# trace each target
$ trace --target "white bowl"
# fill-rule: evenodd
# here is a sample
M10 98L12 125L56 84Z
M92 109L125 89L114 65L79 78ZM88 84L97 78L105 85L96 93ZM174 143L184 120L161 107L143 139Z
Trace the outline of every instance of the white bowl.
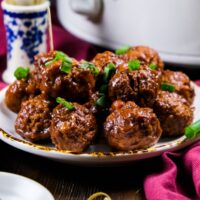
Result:
M18 175L4 172L0 172L0 200L55 200L51 193L43 186L40 184L28 178Z
M149 1L145 0L86 0L57 0L58 17L64 27L75 35L90 42L103 46L115 49L123 45L147 45L157 49L164 61L171 63L186 64L195 66L196 64L199 69L200 63L200 23L199 25L200 14L199 10L200 4L200 0L165 0L167 1L153 0Z

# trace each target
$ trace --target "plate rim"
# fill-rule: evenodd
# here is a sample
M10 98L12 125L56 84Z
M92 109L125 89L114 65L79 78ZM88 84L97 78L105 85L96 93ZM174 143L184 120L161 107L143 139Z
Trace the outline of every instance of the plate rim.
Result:
M33 185L36 185L34 186L41 188L47 195L48 193L48 199L51 200L55 200L55 199L52 193L43 185L35 180L25 176L18 174L8 172L4 171L0 171L0 177L2 176L6 177L15 178L18 180L20 179L21 180L26 181Z

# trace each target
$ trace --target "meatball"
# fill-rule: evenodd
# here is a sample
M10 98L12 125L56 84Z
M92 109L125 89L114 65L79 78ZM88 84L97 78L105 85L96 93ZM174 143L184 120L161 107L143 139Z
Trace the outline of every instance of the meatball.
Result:
M163 131L163 135L166 136L178 136L183 134L184 132L185 127L191 123L193 119L193 111L192 109L186 100L179 95L175 93L171 93L167 91L159 91L159 92L155 101L154 106L154 111L157 115L160 121Z
M122 101L127 101L133 99L134 95L134 92L131 86L131 80L127 71L122 71L124 72L117 72L110 80L108 86L108 92L109 98L113 101L119 99L124 100Z
M61 105L58 105L53 111L53 115L51 125L51 137L52 141L58 149L62 150L66 150L70 151L74 153L80 153L88 146L95 136L97 127L95 118L86 107L83 106L76 103L73 103L74 108L73 110L69 110Z
M152 109L148 108L140 108L136 106L133 102L127 102L121 109L117 109L108 116L104 125L105 136L107 140L109 145L116 149L124 151L137 149L146 148L155 144L159 139L161 135L162 131L161 126L160 128L160 123L156 115L154 114Z
M5 98L5 102L8 108L14 112L18 113L21 107L21 103L27 99L28 97L26 91L27 84L27 80L25 79L20 79L22 80L17 80L11 84L8 88L6 92Z
M133 71L129 73L129 75L131 78L131 85L134 92L134 99L140 106L145 107L152 107L158 92L160 85L160 74L159 72L155 70L151 70L148 66L141 66L139 70L133 70Z
M40 88L40 84L42 77L42 73L46 68L45 63L49 62L49 61L53 60L56 54L56 51L51 51L47 53L43 53L35 56L34 59L34 68L31 73L32 77L32 80L34 80L34 83L35 85L32 84L31 86L35 86L38 90ZM32 89L32 87L29 88ZM32 82L33 84L33 81Z
M33 97L40 94L40 91L38 87L37 86L37 81L35 80L34 79L32 72L29 72L28 76L29 77L18 80L17 80L10 85L6 93L5 98L5 102L8 108L14 112L18 113L21 107L21 103L29 98Z
M51 115L51 105L50 101L46 99L43 95L39 95L22 103L22 106L20 111L18 114L15 124L15 128L16 132L24 138L32 142L37 141L44 139L46 139L50 137L50 133Z
M182 72L176 72L168 70L164 70L162 76L162 82L165 83L173 84L175 87L175 92L182 96L183 97L191 104L192 104L194 97L194 90L191 85L190 80L188 76Z
M104 69L107 64L112 63L116 65L116 67L125 61L123 61L123 60L118 57L118 56L113 53L109 51L106 51L102 53L99 53L95 56L91 62L99 68L100 72L103 72Z
M77 61L73 60L71 73L67 74L61 71L62 61L58 60L49 65L42 73L42 80L40 86L41 91L46 94L50 96L55 98L59 96L63 97L68 100L73 101L82 102L87 101L90 95L93 91L95 87L95 77L89 69L84 69L80 68L80 64Z
M144 107L152 107L158 92L160 85L160 74L159 72L155 70L151 70L148 66L140 66L139 70L117 72L111 79L109 82L108 89L108 94L111 100L115 100L120 99L124 101L133 100L141 106Z
M121 100L117 100L113 102L110 108L110 112L115 112L113 111L118 110L122 108L131 108L129 109L133 108L131 109L138 108L138 106L133 102L129 101L126 103Z
M34 57L35 75L39 77L37 77L38 80L41 79L41 75L42 71L46 68L45 63L49 62L49 61L53 60L56 54L56 51L51 51L47 53L43 53L38 55Z
M138 46L130 48L125 54L118 56L126 62L136 59L140 60L141 64L147 65L154 64L157 66L157 69L162 70L163 70L164 66L163 62L156 51L154 49L144 46Z
M88 102L85 103L84 106L89 109L92 114L96 115L102 111L102 109L96 105L97 100L100 98L100 93L98 92L96 92L92 94L89 98Z

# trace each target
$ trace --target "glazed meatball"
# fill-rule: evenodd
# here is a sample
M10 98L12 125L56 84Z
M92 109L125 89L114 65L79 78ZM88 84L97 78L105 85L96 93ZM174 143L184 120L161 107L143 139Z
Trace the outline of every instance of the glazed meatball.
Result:
M82 102L87 101L90 95L93 91L95 87L95 77L89 69L82 69L77 61L73 60L72 67L72 71L68 74L65 73L61 71L62 61L58 60L49 65L42 73L42 79L40 87L41 91L46 94L50 96L55 98L59 96L63 97L68 100L73 101Z
M52 141L58 149L62 150L66 150L70 151L74 153L80 153L88 146L95 136L97 127L95 118L86 107L83 106L76 103L73 103L74 108L73 110L69 110L61 105L58 105L53 111L53 116L51 124L51 137Z
M155 70L151 70L148 66L141 66L139 70L135 70L129 73L130 79L131 77L131 85L134 92L134 99L140 106L145 107L152 107L158 92L160 85L160 74L159 72Z
M28 97L26 92L26 88L28 84L26 79L20 79L22 80L17 80L11 84L8 88L6 92L5 98L5 102L8 108L14 112L18 113L21 107L21 103L27 99Z
M106 51L102 53L99 53L95 56L91 62L96 66L99 68L100 72L103 72L104 69L107 64L112 63L116 65L116 67L125 61L123 61L123 60L118 57L118 56L113 53L109 51Z
M163 70L164 66L163 62L156 51L154 49L144 46L138 46L130 48L125 54L118 56L126 62L136 59L140 60L141 64L147 65L154 64L157 66L157 69L162 70Z
M21 103L26 100L40 94L40 91L34 78L32 74L32 72L29 72L28 76L29 77L18 80L17 80L10 85L6 93L5 98L5 102L8 108L14 112L18 113L21 107Z
M171 93L167 91L159 91L159 92L155 101L154 106L154 110L158 117L160 121L163 131L163 135L166 136L178 136L183 134L184 130L187 125L191 124L193 117L193 111L192 109L186 100L179 95L175 93Z
M53 60L56 54L56 51L51 51L47 53L43 53L38 55L34 57L34 73L35 77L37 80L41 80L41 75L43 71L46 67L45 64L50 61Z
M124 72L117 72L110 80L108 86L108 94L111 100L113 101L119 99L123 100L124 101L132 100L134 97L134 92L131 86L131 80L127 71L122 71Z
M89 109L92 114L96 115L102 111L102 108L98 107L96 104L97 100L100 98L100 94L98 91L94 93L89 97L88 103L87 101L84 105L84 106Z
M22 106L20 111L18 114L15 124L15 128L16 132L24 138L32 142L37 141L44 139L46 139L50 137L50 133L51 115L51 105L50 101L46 99L43 95L39 95L22 103Z
M122 108L131 108L129 109L133 108L131 109L138 108L138 106L133 102L129 101L126 103L121 100L117 100L113 102L110 108L110 112L115 112L113 111L118 110Z
M173 84L175 87L175 92L182 96L183 97L191 104L192 104L194 97L194 89L192 88L190 80L188 76L182 72L176 72L168 70L164 70L162 76L162 82L165 83Z
M159 139L161 135L162 131L159 120L153 112L153 110L149 108L140 108L136 106L133 102L127 102L126 105L121 108L116 110L109 115L106 120L104 127L105 136L110 146L116 149L124 151L146 148L151 146L155 144Z
M133 100L137 102L140 106L144 107L149 106L147 107L152 107L158 92L160 85L160 74L159 72L155 70L151 70L148 66L140 66L140 69L131 71L126 71L118 72L113 76L109 82L108 89L108 94L111 100L113 101L119 99L123 100L124 101Z

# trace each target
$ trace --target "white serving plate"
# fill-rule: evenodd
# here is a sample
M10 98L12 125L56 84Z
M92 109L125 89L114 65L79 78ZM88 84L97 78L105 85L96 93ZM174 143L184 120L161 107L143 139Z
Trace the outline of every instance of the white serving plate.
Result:
M0 139L6 143L14 147L22 150L26 152L58 161L67 163L71 164L92 166L91 165L101 166L110 165L120 165L124 164L157 156L161 154L166 151L175 151L183 148L191 144L200 139L200 136L193 140L189 140L184 136L176 138L162 139L155 145L149 148L141 150L125 152L112 152L108 146L104 145L91 145L86 152L79 154L73 154L69 152L65 151L58 150L51 144L34 144L24 140L16 133L14 127L14 123L16 118L16 114L10 111L6 106L4 102L5 89L0 92ZM194 84L193 85L196 94L194 102L194 121L200 119L200 88Z
M0 199L3 200L50 200L54 200L54 198L52 195L45 187L38 183L28 178L18 175L4 172L0 172Z

